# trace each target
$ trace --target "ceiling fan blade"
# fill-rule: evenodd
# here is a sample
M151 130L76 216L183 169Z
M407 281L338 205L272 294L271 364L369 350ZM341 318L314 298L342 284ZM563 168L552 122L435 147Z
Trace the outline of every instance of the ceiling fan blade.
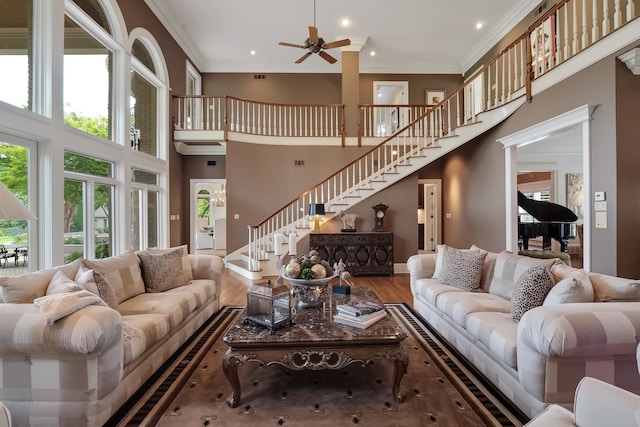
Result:
M323 51L319 51L321 52L318 52L318 55L325 59L328 62L332 64L336 62L338 60L336 59L327 53Z
M306 59L313 53L310 52L308 52L306 53L296 61L294 62L297 64L301 63L302 62Z
M309 26L309 40L314 44L318 43L318 31L317 27L313 26Z
M324 49L328 49L346 46L350 45L350 40L348 39L342 39L344 40L339 40L323 44L322 47Z
M303 48L305 48L306 47L301 45L285 42L279 42L279 45L290 47Z

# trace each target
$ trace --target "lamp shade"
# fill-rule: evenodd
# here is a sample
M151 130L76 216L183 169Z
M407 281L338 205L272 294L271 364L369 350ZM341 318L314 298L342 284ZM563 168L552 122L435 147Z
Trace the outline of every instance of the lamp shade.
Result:
M325 215L325 207L323 203L315 203L309 205L309 215Z
M26 208L18 198L1 183L0 184L0 219L34 220L37 219L30 210Z

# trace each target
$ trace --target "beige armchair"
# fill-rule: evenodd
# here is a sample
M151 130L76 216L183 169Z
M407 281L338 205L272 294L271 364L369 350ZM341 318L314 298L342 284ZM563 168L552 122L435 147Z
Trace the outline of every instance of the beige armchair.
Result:
M0 427L11 427L12 423L11 424L11 419L9 411L6 407L1 401L0 404Z
M638 413L640 409L640 396L634 394L615 386L591 377L584 377L577 387L574 404L574 413L558 405L551 405L540 414L525 425L531 427L546 427L550 426L559 427L569 426L592 427L612 426L621 427L638 427Z

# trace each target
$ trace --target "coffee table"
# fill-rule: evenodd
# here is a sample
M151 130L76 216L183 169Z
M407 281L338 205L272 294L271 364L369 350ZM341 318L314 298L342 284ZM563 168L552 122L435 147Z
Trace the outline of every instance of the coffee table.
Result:
M351 287L351 295L331 294L330 290L321 307L314 308L298 309L293 318L294 324L271 332L266 328L246 321L246 314L244 310L232 324L223 339L229 347L223 359L223 371L232 388L232 394L227 402L232 407L240 406L241 394L241 387L238 375L238 368L249 363L257 363L267 367L278 365L293 370L340 370L352 364L358 364L365 366L378 359L394 362L394 371L392 383L392 392L394 400L399 403L404 401L404 394L400 389L401 380L407 370L408 356L402 344L407 335L403 329L392 316L388 315L383 319L366 329L360 329L332 322L336 311L335 305L351 300L365 299L380 302L370 287Z

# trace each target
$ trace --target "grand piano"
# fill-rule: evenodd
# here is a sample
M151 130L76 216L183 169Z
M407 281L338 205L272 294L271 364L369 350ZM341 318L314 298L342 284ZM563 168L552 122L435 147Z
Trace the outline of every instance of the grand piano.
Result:
M529 238L543 237L543 249L550 249L551 245L551 239L556 239L560 244L561 252L567 252L567 244L576 238L577 226L575 222L578 218L574 212L564 206L555 203L535 200L529 198L518 190L518 206L524 210L534 218L537 222L522 222L518 215L518 237L522 242L522 248L527 251Z

